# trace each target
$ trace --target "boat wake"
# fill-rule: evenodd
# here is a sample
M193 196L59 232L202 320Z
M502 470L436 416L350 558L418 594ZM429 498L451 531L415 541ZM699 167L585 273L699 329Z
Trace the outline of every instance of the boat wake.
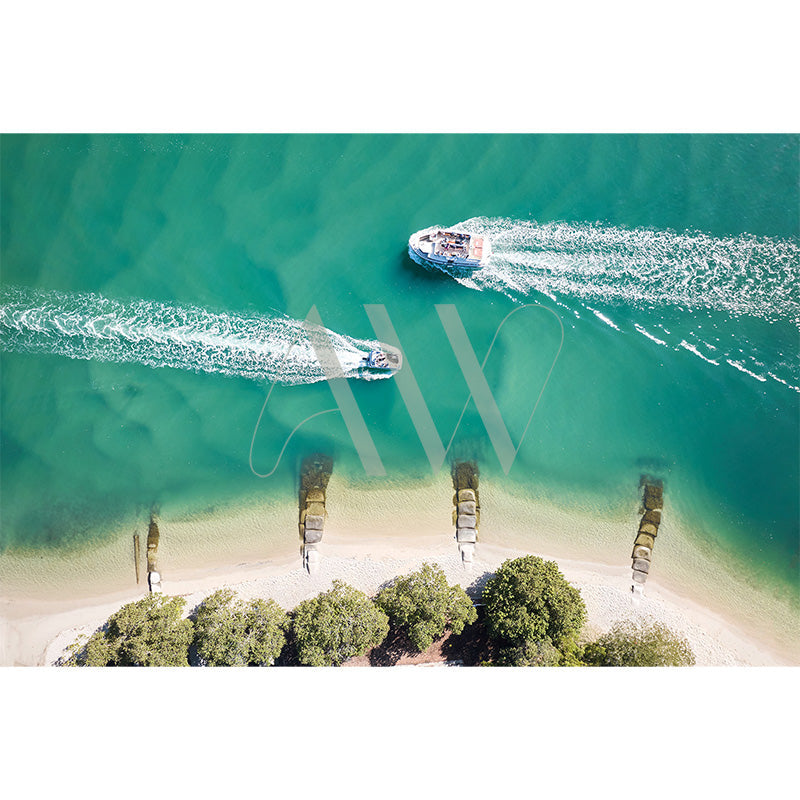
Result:
M762 237L746 234L721 239L704 233L619 227L597 223L550 222L541 225L531 221L476 216L452 228L490 239L493 253L487 266L471 273L453 272L450 277L463 285L479 291L497 291L523 303L538 292L580 319L584 311L621 333L636 332L653 343L692 353L711 365L727 364L763 384L767 376L799 392L800 368L782 351L795 340L800 324L800 284L796 281L800 262L800 244L797 240ZM704 328L694 317L702 314L755 320L758 324L782 325L784 343L776 348L746 337L723 348L719 337L709 343L709 324ZM671 320L682 317L681 330L673 333L657 322L658 335L639 323ZM648 317L625 326L617 316L627 319L638 310ZM729 350L709 358L700 348ZM784 377L764 370L765 363ZM738 332L725 334L738 340Z
M718 238L698 232L681 233L637 228L629 229L595 223L552 222L540 225L534 222L480 217L461 222L456 228L489 237L494 251L489 265L470 277L476 288L497 290L526 296L535 291L583 299L630 304L674 305L685 309L711 309L775 320L789 320L800 328L800 293L796 278L800 257L800 247L796 241L743 234L732 238Z
M147 300L120 302L95 294L72 294L23 288L10 287L0 290L0 351L57 354L71 358L137 363L156 368L167 367L297 385L325 380L325 374L301 321L282 315L247 316L229 313L214 313L194 306L175 306ZM392 372L366 370L362 362L368 352L381 346L376 340L362 340L325 330L346 377L373 380L392 376Z

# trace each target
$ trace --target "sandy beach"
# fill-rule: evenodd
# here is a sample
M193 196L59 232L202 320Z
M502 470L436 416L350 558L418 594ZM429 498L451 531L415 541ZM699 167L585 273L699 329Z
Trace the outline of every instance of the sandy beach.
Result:
M311 577L302 567L295 508L260 505L221 515L172 522L162 521L159 560L165 594L185 596L188 612L216 588L231 587L244 597L270 597L288 609L330 587L338 578L372 595L391 578L412 571L426 560L441 565L450 581L476 590L504 560L531 553L556 561L567 579L580 590L588 610L587 638L608 630L618 620L642 617L656 619L688 638L699 665L800 665L797 613L790 599L772 595L739 579L733 566L705 557L666 509L643 598L634 600L631 592L630 551L635 532L636 512L620 519L530 502L484 485L481 489L482 520L479 545L471 569L461 563L448 516L451 491L445 478L417 486L390 486L378 492L345 484L334 476L329 487L329 503L319 571ZM3 595L0 601L0 663L7 665L52 665L80 634L90 634L123 604L140 598L147 592L146 574L136 585L127 535L91 553L34 564L4 557ZM374 509L414 509L401 515L385 511L378 521ZM7 578L15 568L20 577L15 584ZM105 572L90 567L105 564Z
M630 551L636 528L636 509L618 518L584 510L579 512L515 497L488 484L481 487L481 537L471 569L461 564L449 519L452 491L445 478L417 486L391 485L381 491L348 485L335 476L331 480L320 571L312 577L302 568L295 507L265 504L216 515L160 523L159 565L165 594L185 596L188 612L216 588L231 587L244 597L271 597L287 610L330 587L338 578L372 595L395 576L411 572L426 560L441 565L450 581L476 590L504 560L531 553L556 561L566 578L580 590L589 612L585 637L601 634L619 620L641 617L656 619L688 638L699 665L800 665L800 626L790 598L771 595L739 578L733 565L706 557L666 509L643 598L634 600L631 590ZM3 556L3 595L0 599L0 663L7 665L52 665L79 635L91 633L122 605L143 596L147 590L146 573L136 585L130 551L131 538L126 533L91 552L38 561Z

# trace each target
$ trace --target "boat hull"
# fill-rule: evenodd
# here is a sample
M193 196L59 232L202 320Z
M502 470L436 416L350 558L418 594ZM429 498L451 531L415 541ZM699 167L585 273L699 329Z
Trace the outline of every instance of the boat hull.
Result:
M415 233L409 238L408 252L411 259L424 266L429 266L441 269L448 272L454 272L471 273L481 268L488 262L490 251L487 243L482 259L477 259L453 255L442 255L424 250L421 245L422 237L429 233L431 229Z

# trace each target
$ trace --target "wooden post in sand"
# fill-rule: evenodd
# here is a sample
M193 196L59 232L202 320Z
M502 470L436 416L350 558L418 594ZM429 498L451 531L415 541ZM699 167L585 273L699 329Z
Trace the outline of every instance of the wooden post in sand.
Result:
M135 565L136 583L138 584L140 581L140 539L138 534L134 534L133 538L134 540L134 557Z

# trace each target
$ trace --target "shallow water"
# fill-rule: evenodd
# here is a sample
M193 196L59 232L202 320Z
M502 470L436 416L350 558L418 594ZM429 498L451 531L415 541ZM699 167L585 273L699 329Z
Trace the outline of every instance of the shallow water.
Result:
M364 304L383 304L444 449L453 436L448 457L477 457L485 480L575 508L626 514L635 503L641 473L664 478L669 505L709 546L738 556L757 575L799 591L800 369L798 362L798 136L329 136L2 136L1 231L2 547L51 549L94 541L143 521L154 506L166 518L177 518L263 497L293 499L299 458L318 449L333 454L339 473L368 487L429 476L434 472L423 444L395 380L348 380L385 474L368 476L341 413L320 414L297 429L270 478L257 478L273 469L290 432L307 417L337 407L309 352L284 375L277 357L313 306L338 340L337 353L354 358L378 338ZM409 233L437 223L488 233L495 252L488 268L468 278L423 269L407 257ZM470 391L435 305L454 303L479 364L495 339L483 369L514 447L527 432L507 475L472 401L461 416ZM256 427L272 379L280 378Z

